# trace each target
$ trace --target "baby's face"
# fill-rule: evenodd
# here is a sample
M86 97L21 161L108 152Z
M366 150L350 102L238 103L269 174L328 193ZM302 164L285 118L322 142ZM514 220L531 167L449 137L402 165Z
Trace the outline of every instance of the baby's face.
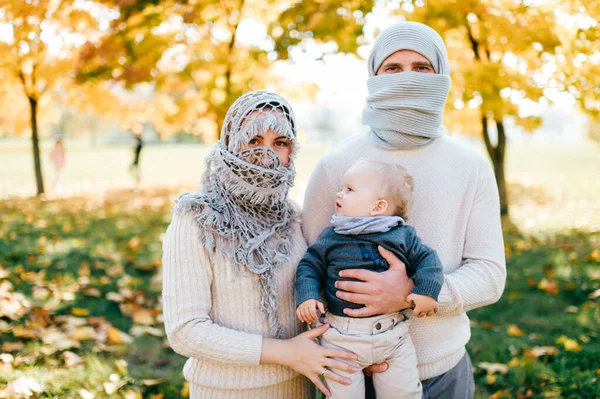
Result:
M364 167L353 167L344 174L342 190L336 194L336 209L335 214L339 216L367 217L376 216L373 211L381 197L382 188L381 177L376 175L374 171Z

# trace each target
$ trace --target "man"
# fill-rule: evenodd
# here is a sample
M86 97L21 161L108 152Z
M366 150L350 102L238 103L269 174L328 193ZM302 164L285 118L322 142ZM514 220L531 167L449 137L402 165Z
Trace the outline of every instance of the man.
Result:
M466 311L496 302L503 292L506 272L498 193L492 169L484 156L456 142L446 135L442 123L442 116L450 85L450 67L444 43L440 36L428 26L412 22L402 22L389 27L378 36L368 59L369 77L367 84L369 91L362 117L364 123L370 127L369 133L351 139L328 154L318 163L310 179L305 196L303 215L303 232L310 245L328 224L333 212L334 198L346 170L360 159L368 159L403 165L414 178L414 203L406 221L414 227L425 244L435 249L444 267L445 279L439 298L439 311L436 316L411 320L410 332L416 348L419 376L423 382L423 398L473 398L474 385L470 360L464 348L470 337L470 326ZM393 312L410 307L405 298L412 291L413 283L407 278L403 263L386 250L379 250L390 264L390 270L380 273L356 270L342 272L342 276L360 281L337 281L337 296L348 301L365 305L362 309L344 310L348 316L363 317ZM384 365L370 367L375 372L386 370Z

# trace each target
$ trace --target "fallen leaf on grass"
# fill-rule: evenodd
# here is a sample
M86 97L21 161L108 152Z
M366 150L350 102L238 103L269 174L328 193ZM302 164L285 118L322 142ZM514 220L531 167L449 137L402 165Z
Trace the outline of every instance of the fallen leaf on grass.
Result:
M141 393L137 391L129 390L124 394L125 399L143 399L143 397Z
M17 397L29 397L33 396L37 393L41 393L42 391L41 385L33 378L23 376L9 383L7 389L9 396L14 395Z
M600 289L595 290L594 292L590 293L589 298L591 299L595 299L599 297L600 297Z
M110 292L106 294L106 299L111 301L119 303L124 301L124 297L118 293L114 292Z
M24 345L22 342L18 341L16 342L6 342L2 345L1 350L5 352L11 352L18 351L23 349Z
M537 346L523 352L525 356L537 358L541 356L548 355L552 356L558 354L559 352L557 348L552 346Z
M490 330L491 329L494 327L494 324L488 321L484 321L486 322L482 322L481 326L482 328Z
M509 366L505 364L495 363L482 362L478 364L478 367L485 370L488 374L493 374L497 372L501 374L506 374L509 370Z
M555 295L559 293L559 290L558 285L556 281L551 281L546 279L542 279L538 284L538 289L542 290L551 295Z
M69 337L73 339L78 341L93 340L97 339L98 335L95 329L90 326L82 326L74 328L69 334Z
M101 292L98 288L92 287L87 287L83 292L84 295L94 297L99 297L101 296Z
M104 382L103 385L105 392L109 395L113 394L114 393L119 389L121 381L118 375L113 373L109 377L110 382Z
M520 337L525 335L525 332L517 327L516 325L512 324L508 326L507 331L508 335L514 337Z
M569 338L563 335L559 337L556 341L559 344L563 345L565 349L565 350L570 351L578 352L582 350L581 346L579 344L576 340Z
M493 374L489 374L487 375L486 376L486 382L491 385L492 385L496 382L497 378L497 376Z
M503 389L505 390L501 390L497 391L488 397L488 399L499 399L508 397L509 393L507 389Z
M109 343L114 344L118 344L131 343L133 340L130 336L114 327L110 326L107 331L107 339Z
M163 378L159 379L143 379L142 382L143 385L150 386L157 385L162 383L166 380Z
M185 381L181 391L181 397L183 398L185 398L189 397L190 390L189 383L188 381Z
M82 399L95 399L96 395L94 393L90 392L85 389L81 388L78 392Z
M62 353L61 357L63 358L67 367L71 367L80 364L84 362L83 358L82 358L76 354L70 351L65 351L67 352Z
M579 312L579 308L576 306L570 306L565 309L566 314L567 313L577 313Z
M0 362L5 363L11 363L14 361L14 357L12 354L6 353L1 353L0 356Z
M89 315L89 310L84 308L72 308L71 310L71 314L75 316L81 317L85 317Z
M133 318L134 323L138 324L147 325L151 325L155 323L155 319L153 315L153 312L149 309L141 308L134 310L132 320Z
M134 325L129 331L130 334L137 337L137 336L150 335L158 337L160 337L164 336L164 334L163 330L155 327L148 326Z

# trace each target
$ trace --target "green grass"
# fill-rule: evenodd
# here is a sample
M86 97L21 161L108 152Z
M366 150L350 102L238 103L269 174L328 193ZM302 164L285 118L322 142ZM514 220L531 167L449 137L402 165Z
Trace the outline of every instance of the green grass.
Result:
M600 396L600 305L597 298L592 300L589 295L600 288L600 234L574 231L544 240L527 237L513 231L505 235L508 257L507 267L508 273L507 285L502 299L496 304L469 312L472 323L472 337L467 347L475 366L482 362L506 364L510 366L507 374L496 373L492 378L482 367L476 367L477 397L485 398L495 393L498 398L530 397L535 398L596 398ZM534 347L553 347L557 354L534 357L531 351Z
M160 279L161 238L169 222L172 201L183 188L193 189L201 173L203 157L209 147L171 145L148 147L143 156L144 185L137 191L116 189L130 184L127 169L131 154L128 147L90 147L81 144L69 146L67 181L76 195L78 183L82 193L91 193L95 184L101 194L43 201L13 197L0 202L0 393L19 377L27 376L41 384L40 398L81 398L88 393L99 398L180 398L184 384L182 369L185 359L168 349L160 316ZM511 189L511 224L505 231L509 279L502 299L496 304L470 312L473 334L468 347L474 364L478 398L600 398L600 305L594 292L600 288L600 211L597 149L586 143L511 146L506 165ZM30 193L33 185L29 149L22 143L0 142L0 155L4 162L0 177L0 195ZM293 196L300 201L312 168L325 149L307 144L298 161L298 177ZM508 366L506 374L489 372L479 365L485 362ZM535 356L542 346L547 354Z
M41 383L43 391L39 397L76 398L82 388L101 397L149 397L158 393L167 398L179 397L184 383L181 370L185 359L173 353L166 345L160 317L160 282L156 277L159 272L161 251L160 241L170 218L170 208L174 193L168 191L136 192L123 191L108 199L77 198L42 202L35 199L0 201L0 277L0 297L5 305L10 300L11 307L3 306L0 321L1 352L10 353L13 358L0 361L0 388L24 374ZM470 312L472 323L472 338L468 346L475 368L478 397L483 398L495 394L497 398L534 397L594 398L599 396L600 308L597 298L592 300L589 295L600 288L600 252L600 234L574 231L542 240L513 231L506 233L509 278L504 296L499 303ZM478 365L483 362L511 365L507 374L496 374L492 377ZM120 344L106 337L108 327L127 333L132 339L131 343ZM537 346L553 346L557 354L531 357L526 352ZM68 366L63 354L67 350L82 357L82 364ZM146 310L151 318L136 319L135 311ZM523 336L509 336L509 325L514 325ZM90 330L97 336L93 339L77 339ZM136 328L154 328L137 337ZM79 344L73 347L64 347L67 338ZM23 343L22 347L11 349L8 343ZM119 387L111 396L106 393L107 388ZM53 334L61 334L58 340L47 340ZM120 293L118 301L110 293ZM81 314L79 309L86 309L89 314Z
M80 388L107 398L105 383L119 387L119 397L138 397L161 393L167 398L178 397L183 385L181 370L185 359L168 350L160 317L160 281L156 279L160 268L161 247L160 242L170 218L172 195L167 192L139 193L119 192L114 202L108 199L96 201L86 198L41 202L34 200L13 200L0 203L0 274L2 278L0 292L3 308L0 312L0 340L3 344L1 352L12 353L13 359L0 360L0 387L22 375L30 376L42 384L44 391L41 397L79 398ZM68 350L82 356L82 363L69 367L61 353ZM131 344L120 342L119 331L127 333L133 340ZM135 313L146 311L150 318L136 320ZM138 336L136 328L154 329ZM10 344L23 343L22 347L11 351ZM167 383L149 384L156 379L164 379ZM120 299L111 299L110 293L121 295ZM110 339L109 328L118 337ZM57 340L47 340L53 334L57 334ZM78 309L83 309L90 314L82 315ZM68 341L76 343L64 347ZM94 338L84 339L91 334Z
M600 180L597 176L600 169L600 157L597 144L586 141L571 142L533 143L508 144L506 167L510 198L512 220L523 230L533 233L541 231L558 231L565 227L587 230L600 230ZM116 145L105 145L91 146L88 141L67 140L66 144L67 158L64 180L66 193L75 195L104 192L116 189L131 188L133 183L128 168L132 160L132 150L130 146ZM211 146L195 144L146 145L142 151L141 165L142 187L176 187L180 190L194 190L198 185L203 168L203 159ZM0 158L3 162L0 171L0 197L32 195L35 190L32 155L29 140L0 140ZM314 166L320 157L331 148L331 144L321 145L304 140L297 162L297 178L290 197L301 203L306 185ZM54 177L48 157L52 142L44 141L42 145L42 160L47 192L52 193ZM484 152L483 146L477 146L478 151Z

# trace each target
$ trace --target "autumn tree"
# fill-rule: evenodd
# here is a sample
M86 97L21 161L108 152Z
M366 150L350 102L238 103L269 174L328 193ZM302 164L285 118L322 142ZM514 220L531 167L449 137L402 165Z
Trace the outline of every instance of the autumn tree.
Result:
M453 86L449 107L467 109L462 113L465 117L470 108L477 107L480 128L487 151L492 161L498 185L502 214L508 214L508 203L505 172L506 142L505 119L510 116L530 129L538 125L539 121L530 116L523 117L519 112L519 103L526 99L536 102L543 96L543 78L540 74L544 63L542 54L554 54L560 43L558 36L556 19L551 6L529 6L524 3L503 1L492 2L465 0L455 2L429 1L421 7L411 4L402 11L409 19L426 23L440 33L447 43L453 71Z
M597 114L600 107L600 86L598 82L600 63L600 40L595 17L600 16L598 3L591 0L577 0L537 4L530 2L465 0L445 1L436 0L424 1L403 0L377 2L381 8L396 3L397 13L408 19L426 23L438 31L445 39L452 67L453 84L446 112L446 122L453 130L475 134L481 134L493 164L499 190L502 214L509 214L505 172L506 142L505 121L510 117L528 131L538 127L541 121L537 116L524 114L520 105L528 101L536 102L545 95L545 90L550 87L573 94L587 113ZM337 41L342 52L355 52L357 43L365 42L362 31L366 16L371 10L372 4L364 2L353 10L348 7L338 9L335 3L318 1L297 2L281 16L274 28L284 31L277 41L279 51L284 55L286 47L308 38Z
M83 34L90 35L97 22L91 17L85 3L65 0L5 0L0 5L0 24L10 29L0 40L0 72L2 79L6 79L11 88L18 88L27 100L29 110L35 177L38 195L44 193L44 186L39 144L38 114L41 101L51 93L66 88L66 82L71 79L73 54Z
M307 39L338 42L340 51L355 51L358 45L356 40L362 29L360 18L371 9L373 2L350 2L339 0L325 2L315 1L292 2L280 0L228 0L178 1L162 0L153 2L102 0L103 4L118 11L119 15L110 25L110 32L101 43L87 43L79 63L79 78L84 81L112 80L122 82L130 88L143 82L152 82L156 91L146 108L151 110L147 116L161 134L168 135L181 130L206 134L209 138L218 137L221 123L229 106L240 95L249 90L285 86L285 81L275 76L270 68L276 60L288 58L288 49Z

